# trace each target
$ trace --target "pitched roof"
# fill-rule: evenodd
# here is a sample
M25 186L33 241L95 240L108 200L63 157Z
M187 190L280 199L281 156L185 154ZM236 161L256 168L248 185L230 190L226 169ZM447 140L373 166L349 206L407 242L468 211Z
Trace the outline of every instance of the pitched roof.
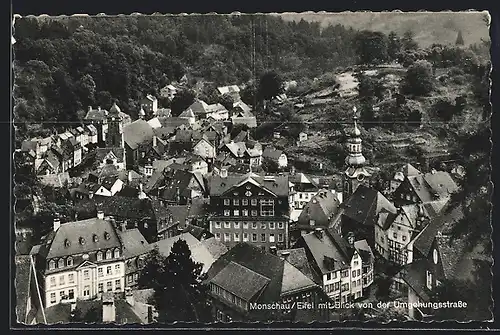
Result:
M16 271L15 278L16 300L16 309L17 321L22 323L26 323L27 315L30 311L27 310L28 299L30 299L30 290L31 268L31 259L29 255L17 256L16 254L15 259L15 263Z
M412 176L420 175L422 173L412 165L409 162L402 167L401 171L405 177Z
M247 104L242 101L240 101L234 104L234 108L238 108L239 109L243 112L246 113L250 113L251 109Z
M228 86L218 87L217 89L221 95L228 93L239 93L240 91L239 87L236 85L232 85Z
M209 105L205 102L202 100L197 99L197 100L190 105L187 109L190 109L196 115L205 114L207 113L209 109Z
M293 248L295 249L278 250L276 254L282 258L284 253L289 253L287 257L286 256L286 261L295 267L299 270L305 275L309 278L314 281L315 279L313 275L313 272L309 264L307 257L306 252L304 248Z
M96 120L101 121L106 119L107 117L107 110L99 108L100 109L92 109L88 111L84 119L87 120Z
M160 121L157 117L155 117L151 119L146 122L154 129L157 129L162 127L162 125Z
M422 203L429 202L447 197L458 190L458 187L447 171L435 171L423 174L408 177L408 181Z
M159 120L162 126L163 127L172 128L176 128L182 126L180 125L190 126L190 122L189 119L180 117L159 117Z
M122 252L125 259L132 258L142 255L150 251L151 247L144 237L137 228L132 228L134 229L130 229L123 231L119 231L119 235L121 239L123 246Z
M178 117L194 118L195 116L192 110L190 109L186 109L188 110L183 111Z
M336 213L340 206L340 202L336 196L330 191L322 189L308 202L302 211L298 219L299 224L309 225L311 220L315 220L315 224L327 226L330 222L330 218Z
M102 210L105 215L129 218L145 218L149 217L154 220L154 213L151 206L151 202L147 199L142 199L120 196L116 195L112 197L100 196L95 196L91 199L95 205L96 209Z
M358 252L362 258L363 262L368 262L369 260L374 258L374 256L373 252L371 248L366 240L359 240L354 242L354 247Z
M103 161L110 152L117 158L117 162L119 163L123 162L124 154L124 148L114 147L112 148L98 148L96 149L95 160L101 162Z
M38 145L38 141L23 141L21 145L21 151L26 152L32 151L36 151L37 145Z
M427 259L423 258L404 266L403 270L403 279L408 285L412 289L413 289L418 296L425 301L429 301L430 299L426 285L426 272L429 268L429 265Z
M288 196L289 190L288 185L289 185L287 176L276 176L271 178L263 177L253 173L249 173L244 175L228 175L227 177L213 176L210 181L210 196L219 196L224 194L233 188L241 186L247 183L250 183L279 196Z
M228 265L221 270L211 281L211 282L235 295L243 300L248 301L264 288L271 280L264 276L251 270L246 267L232 261ZM241 284L245 281L245 285Z
M340 269L346 268L350 266L350 262L354 251L333 229L324 229L321 237L320 238L316 232L312 232L301 236L302 239L312 255L314 262L322 273L325 274Z
M188 171L183 170L179 169L180 170L174 170L170 176L165 179L164 187L161 193L161 198L168 200L175 200L178 191L181 196L187 196L190 190L188 187L190 183L194 177L194 174ZM200 187L204 187L201 184Z
M109 221L96 218L89 219L73 222L69 222L61 225L58 230L49 234L42 243L40 249L39 254L47 259L91 252L103 249L120 248L121 244L114 226Z
M460 262L465 256L466 244L465 238L455 239L452 240L449 236L445 235L436 236L436 241L441 261L443 267L444 275L446 279L452 279L455 275L457 271L461 271L465 269L458 269Z
M209 238L201 240L200 243L205 246L205 247L208 251L214 258L216 260L228 251L228 247L222 241L215 239L217 238L211 237L213 238Z
M392 213L396 213L397 211L394 205L378 191L372 188L362 185L361 184L351 196L345 205L343 214L355 221L367 225L374 224L376 216L384 209Z
M124 140L127 145L132 149L136 149L140 145L145 143L149 143L152 139L154 134L153 129L150 124L143 120L139 119L125 126L123 131L124 135Z

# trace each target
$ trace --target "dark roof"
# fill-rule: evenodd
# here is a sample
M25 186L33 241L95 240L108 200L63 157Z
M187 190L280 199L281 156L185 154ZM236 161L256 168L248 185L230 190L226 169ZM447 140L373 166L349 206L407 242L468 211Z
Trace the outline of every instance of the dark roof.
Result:
M283 153L283 151L282 150L278 150L269 146L265 148L262 155L263 158L268 158L277 161Z
M446 228L446 225L451 225L462 217L463 213L460 207L456 207L449 211L448 208L443 209L443 212L429 223L416 238L414 244L414 248L418 249L424 256L428 255L433 242L438 233L439 232Z
M270 302L277 301L285 294L293 290L298 291L311 288L316 286L312 280L307 277L289 263L284 261L279 257L263 251L256 246L246 243L239 243L214 262L207 274L207 282L214 281L225 289L232 290L235 295L245 298L252 296L254 292L260 288L265 290L258 297L257 301L262 302ZM246 278L250 277L256 281L258 285ZM268 278L267 285L263 280Z
M290 254L286 257L286 261L295 267L305 275L312 280L315 281L314 275L307 258L306 252L304 248L296 248L294 249L278 250L277 253L278 256L283 257L283 253L287 252Z
M123 131L124 135L124 141L131 149L135 149L141 145L147 143L151 142L154 134L153 129L145 120L139 119L125 126Z
M316 225L324 226L328 226L330 222L331 217L336 213L340 206L340 202L335 194L330 191L323 189L316 194L306 205L302 211L298 219L298 223L301 225L310 225L310 220L314 220Z
M101 178L112 177L117 177L119 174L119 172L115 165L111 164L106 164L108 165L104 165L97 174L97 175L101 180Z
M188 216L189 212L189 206L185 205L170 205L172 206L168 206L168 210L169 210L171 214L173 219L172 223L175 224L180 223L178 224L184 225Z
M115 147L111 148L98 148L96 149L95 160L99 162L102 162L110 152L117 158L117 162L119 163L123 162L124 154L124 149L122 148Z
M396 209L394 205L378 191L372 188L362 185L360 185L347 201L344 207L343 215L344 215L357 222L362 224L369 225L374 224L376 216L384 209L392 213L396 213Z
M142 199L119 196L112 196L114 197L99 196L95 196L91 199L95 204L96 209L102 210L105 215L127 218L140 218L140 219L149 217L154 220L154 214L152 210L150 201L147 199Z
M352 256L354 252L354 248L350 247L345 240L341 237L332 229L323 229L321 238L317 232L312 232L305 235L302 235L300 239L302 239L313 258L314 262L320 271L324 274L340 269L349 267Z
M150 251L151 247L144 237L137 228L136 228L118 232L120 236L123 246L123 257L126 259L133 258L146 253Z
M422 203L430 202L440 198L447 197L458 190L458 187L451 177L448 172L442 171L436 171L408 177L408 181Z
M249 135L249 133L247 131L243 130L235 136L233 140L235 142L242 142L247 140Z
M465 254L466 248L466 243L465 238L455 239L451 239L449 236L444 235L440 236L436 236L436 241L444 273L445 279L452 279L455 275L457 271L461 271L466 269L458 269L457 267L460 263Z
M183 170L174 170L172 174L167 178L166 177L164 188L161 193L161 198L168 200L175 200L178 191L181 196L188 196L189 192L188 186L194 177L193 173Z
M36 141L23 141L21 145L21 151L26 152L32 151L31 150L36 152L36 150L38 142Z
M15 277L16 301L16 307L17 321L23 323L28 322L26 321L28 312L27 307L28 299L30 299L30 290L31 268L31 261L29 255L24 255L22 256L16 256L15 259L16 272Z
M270 178L263 177L253 173L249 173L244 175L228 175L227 177L213 176L210 181L210 196L219 196L224 194L234 188L249 183L253 184L277 195L278 196L288 196L289 192L288 176L277 176Z
M136 198L139 196L139 190L135 188L128 185L124 185L120 191L115 194L115 196L127 197Z
M96 218L92 218L84 220L62 224L58 230L49 234L42 243L39 253L47 259L91 252L103 249L118 248L122 246L114 226L109 221ZM84 244L80 243L80 238L84 238ZM95 235L98 241L93 240ZM109 236L108 240L104 236Z
M429 268L429 264L427 259L420 259L409 264L404 266L403 270L403 279L411 289L415 291L418 296L425 301L430 301L429 292L426 286L426 272Z
M51 151L47 153L46 160L54 169L57 169L59 167L60 163L60 162L57 156Z
M183 125L188 126L190 126L190 122L188 118L174 117L160 117L158 118L163 128L164 127L168 128L172 128L174 129Z

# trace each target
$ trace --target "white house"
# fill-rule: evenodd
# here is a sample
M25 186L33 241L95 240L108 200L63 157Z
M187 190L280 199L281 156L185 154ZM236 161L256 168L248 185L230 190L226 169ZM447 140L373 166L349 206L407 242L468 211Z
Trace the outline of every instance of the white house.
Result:
M117 178L118 179L115 179L105 180L94 194L96 195L107 196L113 196L117 193L121 191L124 185L123 181Z
M193 153L205 159L214 159L216 156L216 149L214 144L209 141L205 138L202 138L194 145L193 149Z

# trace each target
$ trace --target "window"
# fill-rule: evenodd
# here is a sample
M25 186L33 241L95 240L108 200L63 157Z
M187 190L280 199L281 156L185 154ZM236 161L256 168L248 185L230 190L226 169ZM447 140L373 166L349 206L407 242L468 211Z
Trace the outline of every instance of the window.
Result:
M235 242L239 242L240 238L239 240L239 233L234 233L234 240Z
M261 223L261 229L266 229L266 225L267 227L266 223L262 222L264 223Z
M266 235L267 234L263 233L261 235L261 242L266 242Z
M243 209L242 212L242 216L246 216L244 217L248 216L248 212L249 213L247 209Z
M331 273L327 273L326 275L326 279L327 281L331 280Z
M55 261L53 260L52 259L49 263L49 270L51 270L55 269Z
M252 228L255 229L257 229L257 223L255 222L252 223Z
M135 273L134 276L134 281L137 281L138 279L138 273Z
M97 261L101 261L103 259L103 255L101 251L98 251L97 254Z
M68 293L68 297L70 300L74 299L74 289L69 289Z
M343 284L342 287L342 292L348 291L349 289L349 284L347 283L345 284Z
M98 269L98 277L103 277L103 269L104 268L100 267Z
M251 216L257 216L257 210L252 210L251 212Z
M112 267L111 266L107 266L106 270L106 274L108 275L112 275Z
M332 275L333 279L336 279L337 277L337 272L333 272Z
M109 281L107 283L107 292L113 291L112 290L112 283L113 282Z
M348 276L349 274L348 270L343 270L341 273L341 277L344 278Z
M230 222L224 222L224 228L229 229L231 224Z
M230 234L229 233L225 233L224 236L224 241L230 241Z
M239 199L233 199L233 205L235 206L239 206Z
M120 264L116 264L115 267L115 272L118 273L120 272Z
M248 241L248 233L243 233L243 241L246 242Z
M56 293L54 292L53 291L50 295L50 303L56 303Z
M86 297L90 295L90 286L86 285L84 288L83 295Z
M230 204L230 199L224 199L224 204L225 206L229 206Z
M103 283L99 283L98 286L98 293L103 293L104 291L104 285Z
M432 273L428 271L426 272L427 276L427 287L428 289L432 289Z
M311 226L315 226L315 220L310 220L310 224Z
M89 270L84 270L83 272L84 276L84 280L86 280L90 279L90 275Z
M284 227L284 223L282 222L278 222L278 229L283 229Z
M121 281L122 280L119 279L115 280L115 290L119 291L120 289L121 291Z
M56 280L55 275L54 277L50 277L50 287L55 287L56 285Z
M274 216L274 200L264 200L264 199L260 201L261 209L261 215L264 216Z
M352 277L356 277L356 272L354 269L352 272Z
M357 276L359 277L361 275L361 271L359 268L357 271Z
M283 242L283 234L279 233L278 236L278 242Z
M406 235L403 235L402 238L403 241L406 241L406 237L407 239Z
M111 259L112 258L112 254L111 250L108 250L106 253L106 259Z
M234 210L234 216L239 216L239 210Z
M114 252L114 258L119 258L120 256L120 251L119 249L115 249Z
M275 241L275 235L274 234L270 234L269 237L269 241L270 243L274 243Z
M252 242L257 242L257 234L256 233L252 233Z
M74 283L74 274L70 273L69 275L68 273L68 281L70 284Z
M274 222L270 222L269 225L269 229L275 229L275 223Z
M249 227L249 223L247 222L243 222L243 229L248 229Z
M340 282L336 282L335 284L334 282L334 290L336 291L340 289Z
M230 216L230 210L224 210L224 216Z
M353 281L352 286L355 287L356 287L356 281Z
M221 238L221 233L217 233L219 232L215 233L215 238L218 240L222 239Z
M357 285L360 286L361 284L361 279L358 279L357 281Z
M63 275L62 274L59 278L59 285L65 285L65 276Z
M257 199L251 199L251 205L253 206L257 206Z
M394 232L393 235L394 239L397 239L397 232Z
M73 266L73 259L70 255L67 259L67 266Z
M221 227L221 223L219 222L215 222L215 228L220 229Z
M360 263L358 261L354 261L354 266L356 266Z
M243 206L247 206L248 204L248 199L242 199L242 204Z

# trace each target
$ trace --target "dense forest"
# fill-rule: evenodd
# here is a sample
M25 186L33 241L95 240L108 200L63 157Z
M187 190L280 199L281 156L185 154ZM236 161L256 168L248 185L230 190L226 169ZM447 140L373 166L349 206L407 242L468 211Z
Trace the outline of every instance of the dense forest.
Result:
M161 88L187 74L193 86L198 80L214 85L251 84L257 81L263 73L272 70L280 74L283 80L311 80L325 73L357 64L370 64L398 60L406 66L421 58L428 58L441 66L450 66L467 61L471 68L488 56L488 43L462 48L435 45L425 50L419 50L410 30L402 36L366 31L358 31L338 25L321 28L319 23L302 21L287 22L278 17L266 15L190 15L186 16L138 16L118 17L24 18L16 20L14 36L16 40L14 47L15 71L14 93L15 99L15 118L18 128L17 139L49 134L54 127L64 127L80 120L88 105L108 107L115 101L125 111L134 117L138 110L138 100L149 93L157 95Z

